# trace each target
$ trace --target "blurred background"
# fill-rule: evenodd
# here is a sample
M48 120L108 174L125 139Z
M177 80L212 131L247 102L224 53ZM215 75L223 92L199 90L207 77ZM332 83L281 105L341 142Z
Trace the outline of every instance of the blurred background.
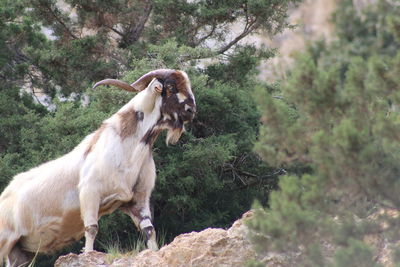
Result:
M157 170L157 183L151 199L155 225L162 243L168 243L179 234L211 227L227 227L253 206L257 214L250 224L253 241L261 253L276 251L302 252L297 260L308 266L375 266L380 261L380 254L365 242L365 237L380 232L394 248L389 254L394 263L400 257L396 243L399 237L397 211L400 203L399 158L400 119L398 110L400 73L400 0L230 0L224 1L202 0L2 0L0 7L0 190L4 189L14 175L69 152L88 134L96 130L102 122L132 98L133 94L110 88L90 89L94 83L105 78L119 78L131 83L143 74L157 68L181 68L189 73L199 112L177 145L167 147L162 136L153 147ZM116 247L122 251L129 251L137 245L138 233L128 217L118 212L102 218L95 249L106 252ZM82 240L59 254L39 258L36 266L49 266L61 254L71 251L79 252L83 245Z

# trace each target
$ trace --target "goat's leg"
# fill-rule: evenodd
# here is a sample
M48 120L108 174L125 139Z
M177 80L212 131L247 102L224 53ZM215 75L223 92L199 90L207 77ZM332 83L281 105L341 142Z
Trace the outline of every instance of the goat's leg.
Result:
M98 192L94 190L88 186L84 186L80 188L80 192L79 196L80 200L81 214L84 224L85 228L85 243L84 252L93 251L94 241L98 231L98 215L99 211L100 199Z
M18 235L9 228L7 227L0 221L0 266L3 266L4 260L6 264L6 266L10 266L9 260L9 256L11 252L16 245L20 237L19 235Z
M132 201L122 207L121 206L121 210L131 217L137 228L144 234L146 241L147 247L152 250L158 250L158 247L156 239L156 233L153 225L151 219L150 203L150 199L151 193L154 187L156 175L154 162L151 157L148 162L143 167L140 173L139 179L138 183L134 187L133 197Z
M12 249L9 255L8 256L7 265L5 266L10 267L21 267L28 266L34 257L34 254L29 252L23 251L20 247L18 243L12 248Z

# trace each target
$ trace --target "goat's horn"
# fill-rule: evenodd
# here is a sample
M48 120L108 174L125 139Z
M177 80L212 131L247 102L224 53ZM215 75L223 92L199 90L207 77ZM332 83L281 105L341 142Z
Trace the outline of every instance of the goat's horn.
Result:
M136 87L134 87L122 81L114 79L107 79L100 81L96 83L93 87L93 89L101 85L113 85L127 91L134 92L140 91L141 90L137 90Z
M152 80L153 78L157 78L164 79L169 75L175 71L176 70L170 69L156 69L158 70L151 71L141 77L129 86L136 88L139 91L144 90Z

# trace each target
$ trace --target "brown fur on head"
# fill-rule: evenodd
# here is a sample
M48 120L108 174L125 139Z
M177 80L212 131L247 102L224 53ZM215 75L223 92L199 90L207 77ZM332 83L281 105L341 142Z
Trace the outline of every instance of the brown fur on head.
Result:
M173 144L177 142L184 131L184 124L193 120L196 110L196 106L194 96L191 90L191 87L189 79L186 73L182 71L174 71L163 79L159 79L163 85L161 113L163 114L160 123L161 128L168 129L166 144L171 143Z
M176 143L184 131L184 124L193 120L196 110L195 99L191 89L191 85L188 76L184 71L169 69L159 69L147 73L130 85L121 81L112 79L108 79L98 82L94 87L101 85L113 85L128 91L140 91L145 89L155 77L162 85L162 99L161 112L162 116L155 127L152 130L145 139L150 140L155 140L154 136L159 134L160 130L164 129L168 129L167 139L167 143Z

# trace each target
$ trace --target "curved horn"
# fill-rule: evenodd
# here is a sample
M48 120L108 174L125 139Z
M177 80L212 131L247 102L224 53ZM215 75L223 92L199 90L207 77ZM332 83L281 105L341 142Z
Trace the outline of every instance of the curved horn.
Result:
M138 90L134 87L122 81L114 79L106 79L101 81L100 81L96 83L93 87L93 89L101 85L113 85L127 91L132 92L136 92L141 90Z
M141 77L129 86L136 88L137 91L140 91L146 88L153 78L157 78L164 79L169 75L174 72L176 71L172 69L156 69L158 70L151 71Z

